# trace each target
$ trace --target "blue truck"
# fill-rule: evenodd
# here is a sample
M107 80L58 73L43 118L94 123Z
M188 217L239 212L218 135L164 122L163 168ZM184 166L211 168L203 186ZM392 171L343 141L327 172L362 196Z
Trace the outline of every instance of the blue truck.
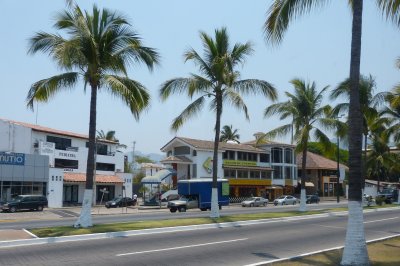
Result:
M198 208L203 211L210 210L211 208L211 202L212 180L211 178L199 178L197 179L183 180L179 180L177 184L178 193L181 197L177 200L169 201L167 207L171 210L169 211L173 213L177 211L184 212L188 209ZM218 200L219 208L229 205L229 183L227 179L218 179Z

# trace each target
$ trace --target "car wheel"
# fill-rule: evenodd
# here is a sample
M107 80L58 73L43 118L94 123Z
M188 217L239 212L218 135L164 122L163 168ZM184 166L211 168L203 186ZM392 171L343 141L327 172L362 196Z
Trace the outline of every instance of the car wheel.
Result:
M14 207L12 207L8 210L12 213L16 212L17 208L16 210L16 207L12 206Z
M254 204L252 203L251 202L250 207L254 207Z
M37 210L39 211L43 211L43 206L38 206Z
M282 201L282 206L285 205L284 201L283 203Z
M263 204L263 207L267 206L266 205L265 201Z
M182 206L178 208L178 211L181 212L186 212L186 207Z
M201 211L207 211L207 208L200 208Z
M175 213L177 210L178 209L172 208L170 210L171 213Z

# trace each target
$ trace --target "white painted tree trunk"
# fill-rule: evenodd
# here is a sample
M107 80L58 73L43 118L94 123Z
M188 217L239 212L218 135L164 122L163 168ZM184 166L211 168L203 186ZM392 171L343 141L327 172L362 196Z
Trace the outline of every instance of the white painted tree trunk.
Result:
M74 227L77 228L82 227L84 228L93 226L91 213L93 194L93 190L91 189L85 189L84 194L81 211L80 215L77 221L75 222Z
M398 198L397 203L400 204L400 188L398 191Z
M306 200L306 189L301 189L300 204L299 211L303 212L307 211Z
M366 245L365 234L363 220L363 208L362 201L348 201L348 221L345 241L345 245L342 257L341 265L369 265L369 260L368 253Z
M218 197L218 188L212 188L211 203L211 209L210 218L219 218L220 216L219 210Z

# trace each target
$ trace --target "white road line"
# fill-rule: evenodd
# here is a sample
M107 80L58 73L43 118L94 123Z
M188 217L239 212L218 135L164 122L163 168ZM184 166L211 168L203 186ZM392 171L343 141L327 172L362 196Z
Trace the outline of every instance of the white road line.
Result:
M376 220L364 222L364 224L369 223L371 223L383 221L395 219L398 219L400 217L391 217L393 218L388 218L384 219Z
M219 244L224 243L229 243L234 242L247 240L249 238L244 238L240 239L236 239L223 241L215 242L211 242L207 243L199 244L184 246L174 247L162 249L149 250L143 251L134 252L130 253L118 254L115 256L121 256L134 255L146 253L158 252L165 251L181 249L196 247L211 245Z

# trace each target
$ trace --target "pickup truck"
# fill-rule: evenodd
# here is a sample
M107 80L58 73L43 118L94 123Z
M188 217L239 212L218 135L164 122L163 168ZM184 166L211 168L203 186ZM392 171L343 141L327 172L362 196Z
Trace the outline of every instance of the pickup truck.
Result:
M176 212L177 210L180 212L184 212L188 209L191 209L198 208L198 201L196 197L192 196L182 196L177 200L169 201L168 203L168 207L172 213Z

